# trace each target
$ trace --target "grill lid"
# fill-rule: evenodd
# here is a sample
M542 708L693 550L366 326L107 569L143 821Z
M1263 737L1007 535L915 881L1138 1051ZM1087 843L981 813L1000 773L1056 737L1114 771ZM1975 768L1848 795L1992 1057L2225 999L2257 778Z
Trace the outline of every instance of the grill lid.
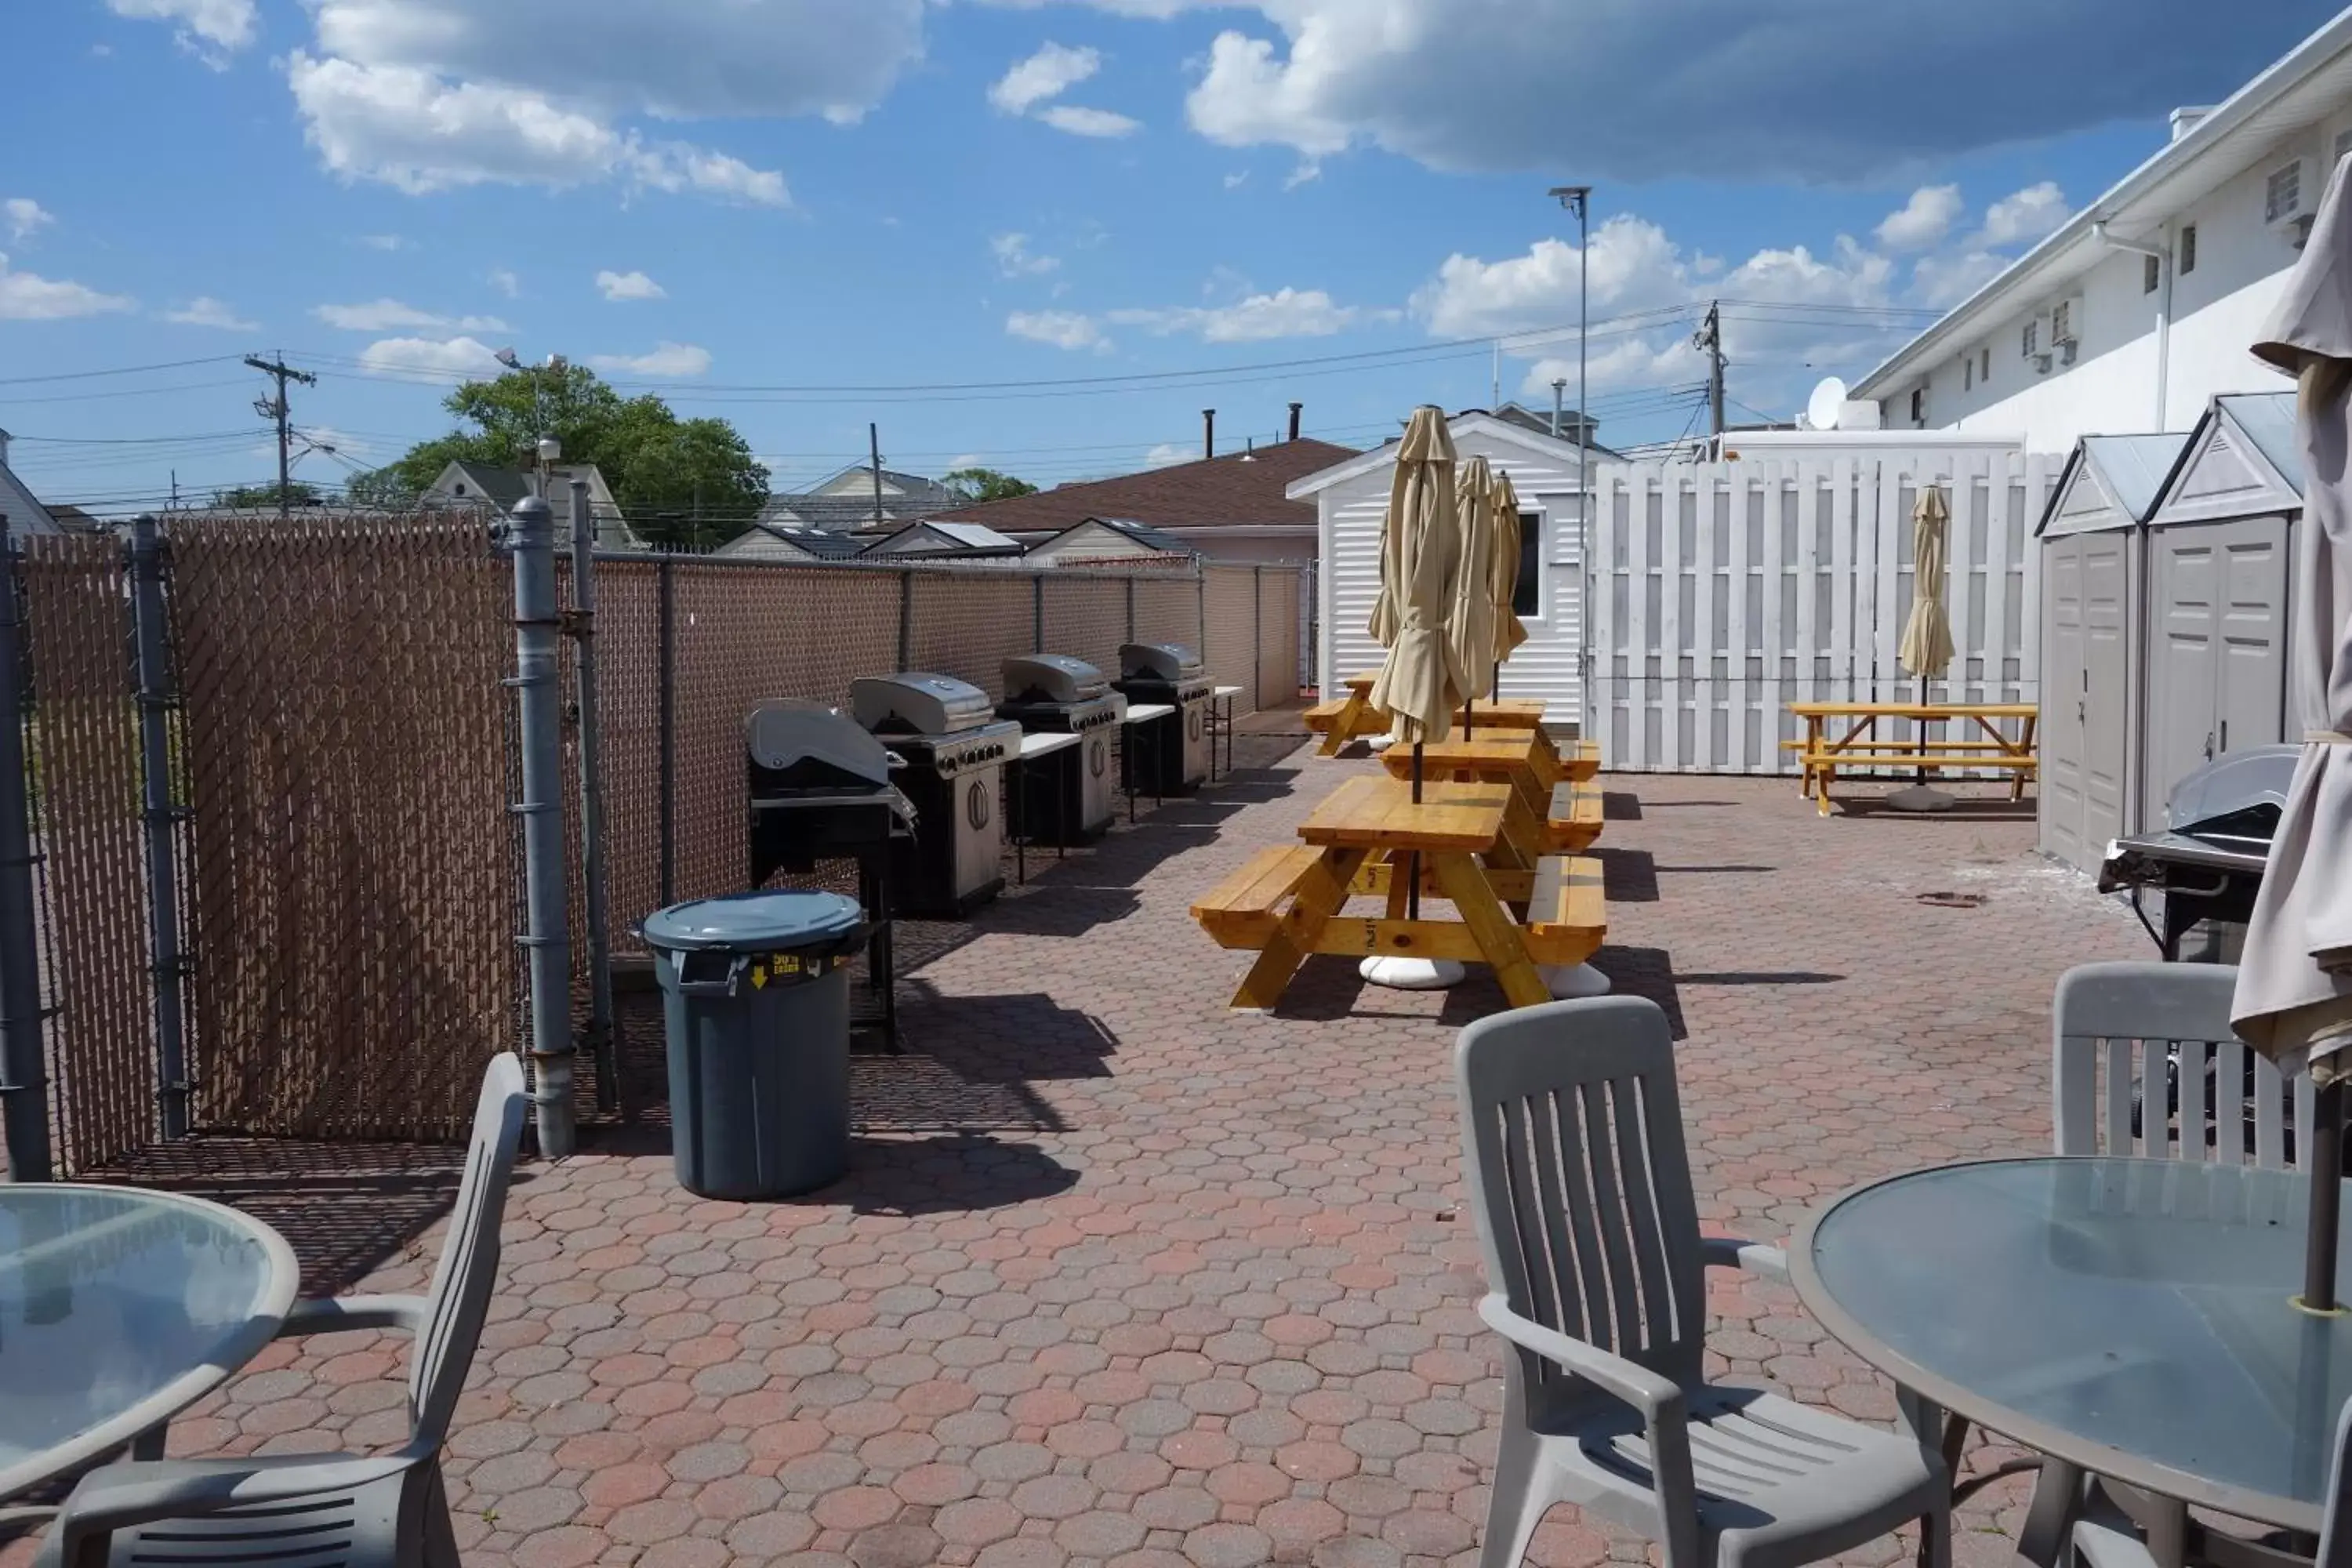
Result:
M932 672L906 671L885 677L857 679L852 684L851 705L856 722L876 734L950 735L992 722L994 714L985 691L958 679Z
M2273 835L2301 753L2301 747L2285 743L2229 752L2188 773L2174 784L2168 798L2167 823L2173 831L2200 836L2257 837L2265 846Z
M1202 668L1200 653L1193 648L1176 643L1130 643L1122 645L1119 650L1122 678L1153 679L1171 684L1201 678Z
M1070 656L1049 654L1011 657L1003 661L1003 671L1008 703L1039 703L1071 705L1101 698L1108 691L1108 679L1096 666Z
M860 785L877 789L888 785L890 756L877 739L839 710L814 702L779 700L763 703L753 709L745 721L746 744L752 767L771 774L791 777L794 783Z

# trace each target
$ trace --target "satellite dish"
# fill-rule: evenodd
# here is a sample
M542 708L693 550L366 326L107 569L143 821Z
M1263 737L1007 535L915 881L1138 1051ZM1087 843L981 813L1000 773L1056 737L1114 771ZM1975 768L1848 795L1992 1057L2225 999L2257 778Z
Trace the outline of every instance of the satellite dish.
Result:
M1814 388L1809 397L1805 417L1809 426L1816 430L1829 431L1837 429L1847 396L1847 386L1841 378L1832 375L1823 378Z

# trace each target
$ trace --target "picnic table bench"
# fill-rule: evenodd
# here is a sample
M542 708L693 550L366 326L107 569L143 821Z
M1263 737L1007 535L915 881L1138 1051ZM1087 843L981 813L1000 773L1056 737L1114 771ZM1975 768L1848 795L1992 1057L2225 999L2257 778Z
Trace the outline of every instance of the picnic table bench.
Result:
M1789 710L1806 723L1804 738L1782 742L1782 749L1799 752L1803 795L1818 800L1821 816L1829 815L1832 786L1840 773L1887 770L1914 772L1981 770L2009 774L2011 800L2021 800L2026 784L2039 775L2035 745L2039 710L2036 704L1974 702L1923 704L1895 701L1791 702ZM1882 736L1876 728L1881 720L1911 721L1916 727L1912 737ZM1948 726L1944 738L1928 740L1929 724ZM1948 725L1966 725L1960 739L1949 739Z
M1598 950L1605 934L1601 867L1593 859L1546 854L1530 865L1489 867L1486 858L1507 849L1505 826L1516 795L1506 783L1425 782L1419 804L1402 780L1368 774L1349 778L1300 826L1301 845L1265 847L1194 906L1192 914L1221 946L1259 953L1232 1001L1234 1007L1270 1009L1309 954L1442 958L1488 963L1512 1006L1533 1005L1551 999L1537 965L1580 964ZM1452 901L1457 919L1412 918L1407 913L1408 879L1396 872L1418 854L1424 890ZM1384 916L1355 919L1343 913L1349 898L1365 894L1386 897ZM1522 921L1506 904L1524 904Z
M1324 737L1318 751L1324 756L1337 755L1349 742L1387 732L1390 722L1387 714L1370 704L1370 694L1378 674L1361 673L1346 679L1346 696L1309 707L1303 718L1309 731ZM1472 705L1475 727L1516 730L1540 729L1545 707L1541 699L1489 699Z

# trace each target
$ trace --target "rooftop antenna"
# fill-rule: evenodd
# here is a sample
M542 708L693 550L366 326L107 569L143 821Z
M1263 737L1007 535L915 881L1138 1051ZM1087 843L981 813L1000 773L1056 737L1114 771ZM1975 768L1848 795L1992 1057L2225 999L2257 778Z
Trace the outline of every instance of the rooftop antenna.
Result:
M1834 431L1839 427L1848 390L1844 382L1834 374L1819 381L1809 396L1805 416L1805 423L1809 428L1821 431Z

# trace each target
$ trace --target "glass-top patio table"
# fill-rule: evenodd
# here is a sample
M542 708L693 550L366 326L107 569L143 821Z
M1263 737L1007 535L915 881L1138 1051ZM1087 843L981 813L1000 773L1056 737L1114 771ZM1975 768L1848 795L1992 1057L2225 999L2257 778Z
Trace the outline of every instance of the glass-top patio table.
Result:
M2045 1455L2058 1467L2044 1501L2087 1472L2148 1495L2133 1499L2160 1561L2244 1552L2189 1523L2185 1503L2305 1533L2318 1531L2336 1415L2352 1391L2352 1317L2312 1317L2290 1304L2300 1286L2308 1181L2301 1173L2176 1161L2037 1158L1958 1164L1901 1175L1856 1189L1814 1213L1790 1249L1791 1278L1806 1304L1831 1333L1911 1394ZM2051 1542L2020 1548L2039 1560Z
M0 1186L0 1502L141 1437L230 1376L276 1335L293 1300L299 1275L291 1249L270 1226L223 1205L177 1194L117 1187L29 1184Z

